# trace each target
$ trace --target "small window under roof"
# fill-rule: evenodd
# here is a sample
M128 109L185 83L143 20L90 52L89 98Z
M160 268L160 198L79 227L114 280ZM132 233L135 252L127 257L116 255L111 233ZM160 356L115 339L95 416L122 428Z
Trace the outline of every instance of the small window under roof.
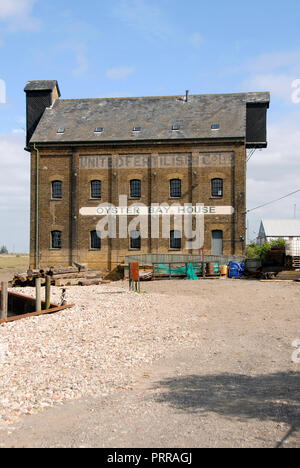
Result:
M175 131L181 130L180 129L180 125L176 124L172 126L172 130Z
M138 132L141 131L141 127L139 126L134 126L133 129L134 132Z
M102 128L104 127L96 127L95 131L93 132L98 133L102 133L104 129Z
M57 131L58 134L62 134L65 133L65 128L59 128Z
M212 124L211 127L212 130L219 130L220 128L220 124Z

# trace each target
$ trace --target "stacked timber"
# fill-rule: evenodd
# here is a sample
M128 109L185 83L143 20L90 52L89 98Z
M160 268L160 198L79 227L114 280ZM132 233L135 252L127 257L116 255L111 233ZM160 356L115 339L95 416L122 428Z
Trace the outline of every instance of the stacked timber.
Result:
M90 273L85 265L77 264L75 266L67 267L57 266L53 266L48 269L43 270L31 269L24 273L15 275L12 281L12 286L19 286L23 287L30 286L34 286L37 278L41 279L41 284L45 284L47 275L51 278L51 284L55 286L64 286L87 285L93 285L103 283L100 272L97 272L97 276Z
M284 281L291 280L300 280L300 271L281 271L276 277L277 280L286 280Z
M38 270L27 270L29 271L20 274L16 274L13 279L12 282L12 287L16 287L18 286L22 287L31 286L35 286L35 282L36 278L41 278L41 283L44 284L46 280L45 281L46 276Z

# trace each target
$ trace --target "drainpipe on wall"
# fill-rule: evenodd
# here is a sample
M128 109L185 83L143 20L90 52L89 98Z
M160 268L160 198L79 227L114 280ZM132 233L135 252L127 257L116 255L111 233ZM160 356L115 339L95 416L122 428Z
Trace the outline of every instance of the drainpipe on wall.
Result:
M36 220L35 243L35 269L39 269L39 151L35 143L34 145L34 149L36 152L36 208L35 218Z

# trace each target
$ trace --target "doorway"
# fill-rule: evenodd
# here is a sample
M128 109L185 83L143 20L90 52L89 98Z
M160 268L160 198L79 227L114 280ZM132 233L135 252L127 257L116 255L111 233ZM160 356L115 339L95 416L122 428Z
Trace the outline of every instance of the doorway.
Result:
M223 255L223 231L219 230L213 230L212 233L212 249L211 254L214 255L218 256Z

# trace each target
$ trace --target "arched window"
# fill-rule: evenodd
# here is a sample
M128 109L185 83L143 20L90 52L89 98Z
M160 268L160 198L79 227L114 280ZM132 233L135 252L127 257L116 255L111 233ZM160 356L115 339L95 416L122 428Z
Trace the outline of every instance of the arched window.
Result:
M180 250L181 248L182 235L180 231L176 230L172 230L174 231L170 231L170 248L172 249L176 249Z
M51 245L52 249L61 249L62 245L62 235L61 231L58 231L56 230L51 232Z
M179 179L173 179L171 180L170 181L170 197L175 198L181 198L181 180Z
M140 198L141 196L141 180L135 179L134 179L130 181L130 197L133 198Z
M219 178L216 178L211 180L211 196L214 197L219 197L219 198L223 197L223 179Z
M91 198L96 199L101 199L101 181L99 180L94 180L92 181L91 182Z
M130 247L131 249L140 250L141 248L141 236L140 231L136 230L130 232Z
M90 245L91 245L91 249L96 250L100 250L101 248L101 239L98 235L97 231L93 230L95 231L91 231L90 236L91 236L91 240Z
M52 199L61 199L62 197L62 182L60 181L53 181L52 184Z

